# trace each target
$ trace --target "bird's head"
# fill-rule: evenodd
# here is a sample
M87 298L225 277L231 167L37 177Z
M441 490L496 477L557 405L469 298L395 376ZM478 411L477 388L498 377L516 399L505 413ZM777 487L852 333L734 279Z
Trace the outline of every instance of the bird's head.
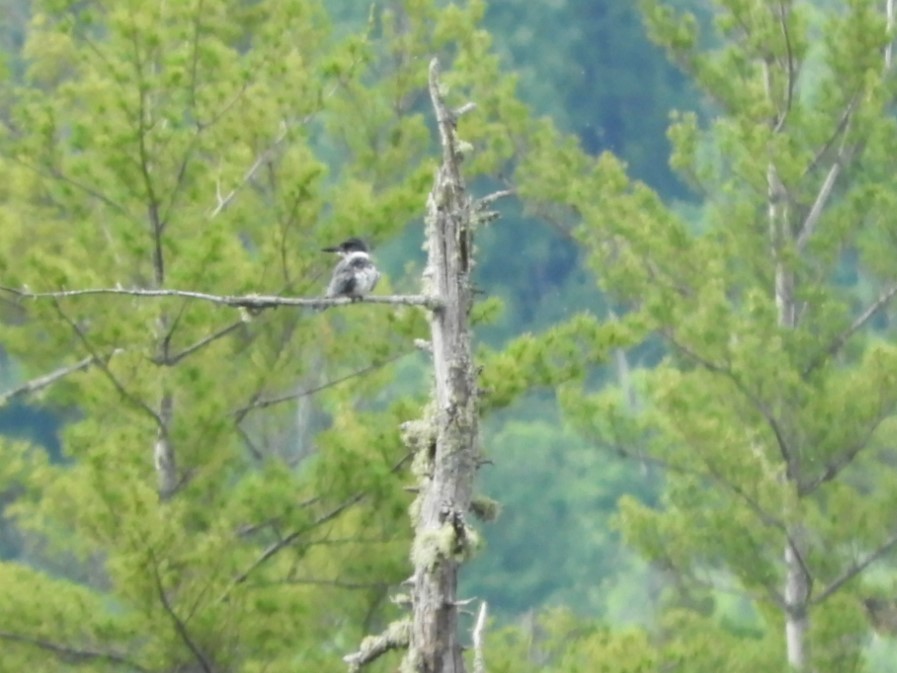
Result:
M366 252L368 251L367 247L363 241L355 236L346 240L337 246L323 248L322 251L336 253L342 255L347 255L356 252Z

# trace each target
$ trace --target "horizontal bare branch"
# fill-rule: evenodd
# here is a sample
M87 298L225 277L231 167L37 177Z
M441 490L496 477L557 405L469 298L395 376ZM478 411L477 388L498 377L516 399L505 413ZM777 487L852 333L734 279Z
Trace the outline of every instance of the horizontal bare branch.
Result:
M498 200L515 194L515 189L503 189L484 196L475 201L475 207L479 210L484 210L493 203Z
M296 307L321 308L363 303L420 306L436 311L442 307L442 302L437 297L426 295L399 295L367 296L355 299L347 297L317 298L286 297L273 295L218 295L201 292L170 289L121 288L93 288L44 292L33 292L29 290L0 286L0 290L27 299L59 299L103 295L114 295L147 298L176 298L193 299L238 308L253 310L261 310L279 307Z

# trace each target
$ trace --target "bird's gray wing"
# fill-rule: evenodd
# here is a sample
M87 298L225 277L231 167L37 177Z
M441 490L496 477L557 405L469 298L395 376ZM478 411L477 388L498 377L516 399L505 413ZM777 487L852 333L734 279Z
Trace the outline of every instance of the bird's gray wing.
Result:
M325 296L329 298L348 295L354 290L355 282L355 275L350 263L343 259L335 267L329 284Z
M380 274L374 263L367 255L363 256L356 256L347 262L354 272L355 280L353 288L353 292L362 295L369 293L373 290L379 280Z

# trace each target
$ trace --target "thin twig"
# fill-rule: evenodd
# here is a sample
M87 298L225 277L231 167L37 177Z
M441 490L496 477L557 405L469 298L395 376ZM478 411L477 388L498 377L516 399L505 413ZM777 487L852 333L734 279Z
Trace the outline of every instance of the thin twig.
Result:
M140 94L138 98L138 118L139 130L137 147L138 151L140 173L147 200L147 214L150 222L153 245L152 259L153 263L154 280L156 287L161 287L165 280L165 262L163 246L163 234L166 228L166 222L161 218L159 200L156 194L154 182L151 176L151 172L149 152L146 145L146 137L149 130L147 125L146 96L142 70L138 69L138 80ZM137 50L135 33L135 53Z
M811 604L820 604L836 592L848 582L858 575L873 563L885 555L897 546L897 535L890 538L870 554L860 561L856 562L852 565L840 576L831 582L819 595L812 599Z
M359 492L348 498L328 512L318 517L310 524L282 538L265 549L259 557L244 571L235 577L231 584L222 595L219 600L224 600L236 586L246 581L251 574L273 556L283 549L289 546L302 536L339 516L346 510L358 503L366 497L365 492ZM408 453L395 463L391 469L391 473L397 472L413 455ZM315 497L310 503L317 501Z
M751 496L733 481L721 475L704 456L702 461L705 471L678 464L640 452L636 454L630 451L619 443L615 443L610 446L617 454L627 458L634 458L660 467L666 470L708 480L720 486L741 500L761 523L783 533L791 547L795 549L798 560L809 578L812 578L802 556L797 552L795 542L782 521L763 508L759 501ZM765 586L768 598L780 607L784 607L785 603L778 593L771 586Z
M334 519L346 510L359 502L365 497L365 493L356 493L325 514L317 518L309 525L297 530L274 543L264 550L260 556L245 570L238 575L221 597L220 600L224 600L236 586L245 582L251 574L272 557L284 548L289 546L304 534Z
M860 452L867 448L871 439L884 420L891 417L895 404L890 404L887 409L881 409L874 421L863 433L863 437L845 451L826 464L823 471L812 480L805 482L798 482L798 494L802 497L812 494L817 488L833 479L843 470L850 465Z
M170 221L170 216L177 202L178 198L182 193L187 180L187 170L202 133L202 128L197 128L194 132L182 156L176 176L175 183L168 196L167 202L161 215L161 221L166 222Z
M277 530L282 521L282 517L274 517L263 522L254 524L247 524L238 528L234 533L239 537L245 537L256 533L266 529L271 529L279 536ZM313 496L297 503L296 506L299 509L304 509L312 506L321 501L321 496ZM319 544L321 541L316 541L312 544Z
M372 582L352 582L335 579L303 578L286 578L281 580L248 583L246 588L264 588L276 586L287 586L291 585L302 586L323 586L350 590L373 589L383 590L389 588L390 583L382 581Z
M16 398L33 393L48 387L59 380L73 373L87 369L96 362L96 356L91 355L74 364L62 367L42 376L32 379L19 386L0 395L0 407L4 406ZM116 350L104 359L107 360L120 351Z
M271 398L258 399L245 406L240 408L233 412L241 420L250 410L261 409L315 394L381 368L406 356L410 353L406 350L391 357L322 384L295 392Z
M123 399L127 400L130 404L150 417L160 429L164 426L161 417L150 407L146 403L129 392L112 372L104 360L98 355L84 332L77 323L64 312L56 299L54 299L54 307L62 320L67 323L82 345L88 352L97 366L103 373Z
M730 380L741 393L749 400L764 419L776 438L781 457L786 467L788 478L792 477L797 471L794 455L785 437L785 433L779 421L765 403L746 386L730 367L715 363L704 358L677 339L670 330L665 332L672 345L709 371L721 374Z
M859 97L855 94L845 107L833 132L823 145L819 148L803 173L801 177L805 177L815 170L842 133L844 132L850 122L857 105Z
M157 357L153 359L154 364L169 366L175 365L185 358L206 346L226 336L245 324L245 320L238 320L203 338L175 354L162 357Z
M158 564L154 554L150 552L150 561L158 594L163 607L166 612L170 617L179 636L184 643L190 650L205 673L214 673L215 669L201 649L194 641L183 621L174 610L167 596L161 577L159 573Z
M209 219L214 218L227 208L234 199L239 191L252 179L258 169L273 156L274 151L284 140L287 136L289 128L286 122L282 122L280 132L268 148L264 150L246 172L236 186L229 192L225 195L220 194L220 189L216 189L216 205L209 213Z
M832 339L828 346L807 365L803 372L805 376L809 374L825 361L827 357L835 355L855 333L861 329L897 295L897 284L896 282L881 292L877 300L867 307L851 324L848 328Z
M65 175L58 169L51 166L44 168L31 164L19 157L13 156L7 158L24 167L40 177L49 178L53 178L71 186L96 199L125 217L130 217L132 214L127 208L101 192L91 187Z
M237 432L243 440L246 447L252 455L253 459L259 462L263 461L265 457L264 453L256 444L243 426L237 420L235 427Z
M704 459L703 463L707 470L704 476L709 478L725 489L729 490L732 494L741 499L744 503L763 524L784 533L788 536L787 528L784 522L765 509L757 499L753 497L735 481L724 477L717 470L708 460Z
M142 673L150 670L142 666L122 655L112 652L100 651L73 647L21 634L4 631L0 631L0 640L4 640L29 645L54 654L60 659L72 663L84 663L96 661L122 665Z
M832 193L835 184L842 170L844 153L842 147L835 158L820 188L808 214L805 219L798 236L796 244L799 251L804 249L807 243L815 231L827 203Z
M781 113L774 129L774 133L780 132L784 126L787 118L792 108L794 92L797 77L794 59L794 55L788 25L788 10L780 0L779 5L779 19L784 39L786 51L787 67L786 99L784 109Z

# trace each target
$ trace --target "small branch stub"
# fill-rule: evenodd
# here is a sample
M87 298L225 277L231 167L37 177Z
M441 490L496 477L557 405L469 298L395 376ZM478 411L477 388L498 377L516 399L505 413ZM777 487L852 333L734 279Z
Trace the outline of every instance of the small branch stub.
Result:
M483 601L480 606L477 618L472 632L473 648L474 652L473 673L486 673L485 659L483 649L483 633L485 626L487 614L487 602Z

